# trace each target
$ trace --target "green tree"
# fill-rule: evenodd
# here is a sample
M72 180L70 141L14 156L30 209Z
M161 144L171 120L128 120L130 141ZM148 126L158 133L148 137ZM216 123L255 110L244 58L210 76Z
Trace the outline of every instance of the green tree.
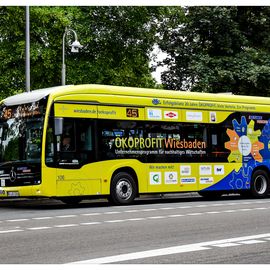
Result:
M24 48L24 44L22 44L23 29L21 26L24 20L21 8L15 7L10 9L2 7L0 9L0 73L0 87L1 91L0 93L1 97L6 96L10 90L20 89L23 84L24 70L17 67L24 65L24 57L23 52Z
M89 82L107 84L144 87L154 87L155 83L151 75L151 71L149 67L149 56L156 39L157 28L156 21L163 16L163 8L149 7L81 7L76 21L77 23L76 27L82 38L82 43L86 44L84 54L78 54L79 61L84 70L88 70L88 72L82 72L81 76L77 76L75 83L85 83ZM67 72L72 73L72 68ZM69 78L73 78L72 74Z
M30 7L30 18L31 36L30 45L31 49L30 53L31 57L31 85L33 89L52 86L60 84L61 70L61 39L65 26L71 24L72 18L72 12L74 8L42 7ZM0 80L1 98L19 92L24 91L25 87L25 7L0 7L0 74L1 72Z
M158 23L166 14L166 8L160 7L75 7L30 7L30 21L31 89L49 87L61 84L62 42L62 37L66 26L77 31L79 40L84 47L76 54L70 52L67 45L66 47L67 84L93 83L145 87L155 87L155 81L152 77L149 62L150 53L155 42L158 29ZM0 7L0 98L25 90L25 7ZM66 45L69 39L73 41L74 36L67 36Z
M209 92L232 92L237 94L258 95L268 95L270 91L270 45L269 41L270 35L270 7L190 7L185 10L186 17L178 22L178 27L164 29L159 44L163 51L167 52L168 56L164 61L168 68L168 70L162 74L162 81L165 88Z

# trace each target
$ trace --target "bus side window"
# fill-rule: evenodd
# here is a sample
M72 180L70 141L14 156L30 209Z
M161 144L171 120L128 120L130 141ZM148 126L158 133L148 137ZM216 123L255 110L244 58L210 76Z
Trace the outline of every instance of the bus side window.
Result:
M88 119L76 119L76 131L77 143L76 156L78 159L80 164L86 164L94 161L95 159L94 146L94 129L93 127L94 123L92 120Z
M91 151L93 150L92 133L92 126L89 126L85 129L87 130L82 131L80 135L80 141L81 149L79 150L86 151Z
M61 140L61 151L74 151L75 149L75 133L74 122L73 120L65 119L64 118L63 134Z
M210 150L211 158L214 161L218 161L222 162L227 161L228 152L229 152L227 148L226 150L224 145L227 139L226 131L224 134L224 129L219 126L215 126L210 128L210 138L211 142L209 150Z

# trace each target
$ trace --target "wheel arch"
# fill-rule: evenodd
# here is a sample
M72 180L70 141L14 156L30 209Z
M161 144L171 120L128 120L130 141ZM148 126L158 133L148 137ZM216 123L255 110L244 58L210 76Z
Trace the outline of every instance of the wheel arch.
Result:
M268 167L262 165L255 168L252 172L250 182L250 192L249 190L250 195L254 198L264 198L269 194L270 190L270 172Z
M114 176L120 172L124 172L130 174L133 178L135 182L137 188L137 192L136 196L140 195L139 194L139 185L138 178L137 174L134 169L128 166L124 166L126 167L121 167L115 170L112 175L111 178L110 184L110 188L111 188L111 184L112 180L114 177Z
M265 171L267 173L268 177L269 185L270 183L270 170L267 166L263 165L260 165L253 169L250 180L251 180L253 176L256 171L261 170Z

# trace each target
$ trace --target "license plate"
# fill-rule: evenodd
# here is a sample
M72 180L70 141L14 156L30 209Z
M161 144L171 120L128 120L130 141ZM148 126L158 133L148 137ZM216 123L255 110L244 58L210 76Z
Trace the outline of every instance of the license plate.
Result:
M5 179L1 179L1 187L5 187Z
M8 193L7 191L7 196L10 197L19 197L19 192L17 191L9 191Z

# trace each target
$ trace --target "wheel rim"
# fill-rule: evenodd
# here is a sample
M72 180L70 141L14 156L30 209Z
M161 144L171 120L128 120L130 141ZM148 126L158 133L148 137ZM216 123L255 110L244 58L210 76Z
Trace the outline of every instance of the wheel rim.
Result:
M263 175L259 175L255 178L254 183L254 188L257 194L261 195L265 193L267 189L267 180Z
M129 181L125 180L124 181L123 179L119 181L116 186L116 193L118 197L119 198L125 200L127 200L131 197L132 193L132 187Z

